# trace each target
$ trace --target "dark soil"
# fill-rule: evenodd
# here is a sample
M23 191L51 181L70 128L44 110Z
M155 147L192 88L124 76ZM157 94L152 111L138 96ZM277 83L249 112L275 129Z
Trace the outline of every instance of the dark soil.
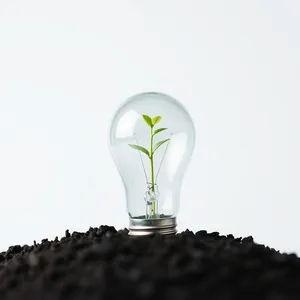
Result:
M254 243L252 237L243 238L235 238L231 235L221 237L217 232L209 233L202 231L195 233L188 231L173 236L161 236L130 238L126 229L117 232L114 227L100 226L100 228L91 228L85 233L66 231L65 237L52 241L44 240L39 244L35 243L31 246L11 246L7 252L0 253L0 299L45 300L68 299L85 300L108 299L168 299L172 300L187 299L213 300L217 299L260 300L300 299L300 259L295 255L282 254L268 247Z

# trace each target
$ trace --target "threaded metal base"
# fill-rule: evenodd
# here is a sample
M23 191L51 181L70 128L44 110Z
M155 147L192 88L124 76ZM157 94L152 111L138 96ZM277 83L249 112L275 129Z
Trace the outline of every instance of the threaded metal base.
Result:
M168 218L148 219L134 219L130 218L129 233L129 235L134 236L139 236L152 235L157 233L165 235L175 234L177 232L176 227L177 226L176 217L172 217Z

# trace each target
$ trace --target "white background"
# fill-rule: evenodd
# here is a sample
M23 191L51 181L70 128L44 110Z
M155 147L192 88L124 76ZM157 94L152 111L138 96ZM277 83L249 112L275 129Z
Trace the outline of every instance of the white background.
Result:
M0 251L13 244L22 244L63 235L66 229L84 231L91 226L112 225L119 229L128 226L123 184L108 150L108 127L113 114L122 101L136 93L152 90L167 93L181 101L192 114L197 132L196 148L183 185L179 218L179 230L190 229L196 231L202 229L240 236L253 235L256 241L283 251L300 253L299 229L300 225L299 185L300 175L299 109L300 89L300 2L296 0L224 1L195 0L64 1L2 0L0 4Z

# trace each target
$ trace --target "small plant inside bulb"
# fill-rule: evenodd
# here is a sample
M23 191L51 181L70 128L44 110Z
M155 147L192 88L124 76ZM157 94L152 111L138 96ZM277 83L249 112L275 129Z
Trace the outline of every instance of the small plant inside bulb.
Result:
M146 155L149 159L150 171L151 181L149 182L143 161L142 157L140 156L144 171L146 181L147 189L144 197L146 204L146 218L156 218L160 217L158 210L159 193L159 189L156 181L158 176L161 165L162 165L165 154L163 156L159 168L155 177L154 162L154 155L158 148L166 144L165 151L166 152L171 138L164 139L159 141L154 144L154 139L155 135L164 131L169 128L159 128L154 130L155 125L156 125L162 120L162 116L156 116L152 118L149 116L144 114L141 116L150 129L149 144L149 150L144 147L139 145L136 138L136 144L129 144L130 147Z

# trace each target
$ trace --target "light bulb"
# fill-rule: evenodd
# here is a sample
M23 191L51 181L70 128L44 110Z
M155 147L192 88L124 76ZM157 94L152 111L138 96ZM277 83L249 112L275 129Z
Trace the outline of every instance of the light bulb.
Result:
M180 194L183 178L194 148L195 138L194 124L187 110L175 99L165 94L154 92L136 94L122 104L115 114L110 127L109 145L111 154L115 162L125 187L128 213L130 218L129 235L149 235L157 232L163 234L171 234L176 233L176 216L179 210Z

